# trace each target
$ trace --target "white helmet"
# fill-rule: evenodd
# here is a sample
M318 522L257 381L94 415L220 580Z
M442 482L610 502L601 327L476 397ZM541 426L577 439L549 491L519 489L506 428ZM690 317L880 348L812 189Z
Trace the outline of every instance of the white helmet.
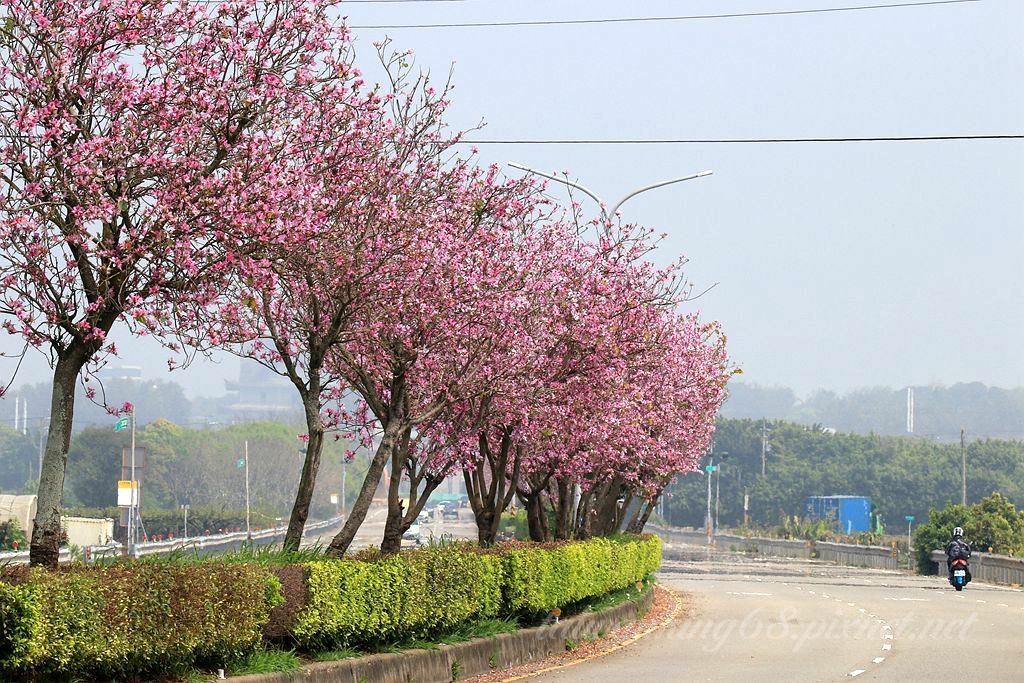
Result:
M964 534L964 530L960 527L958 526L953 529L952 534L953 538L961 538Z

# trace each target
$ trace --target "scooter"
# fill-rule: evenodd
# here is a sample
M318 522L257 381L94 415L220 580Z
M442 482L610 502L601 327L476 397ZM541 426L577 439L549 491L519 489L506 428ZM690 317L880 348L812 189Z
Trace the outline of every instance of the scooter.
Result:
M959 558L952 560L951 567L951 574L949 580L956 591L962 591L971 578L968 569L968 563L966 559Z

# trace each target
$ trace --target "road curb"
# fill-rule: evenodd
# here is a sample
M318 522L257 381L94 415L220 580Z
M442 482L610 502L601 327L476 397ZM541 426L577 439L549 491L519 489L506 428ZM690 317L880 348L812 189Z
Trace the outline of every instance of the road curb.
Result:
M654 601L656 589L651 589L630 600L603 611L577 615L549 626L543 626L452 645L441 645L431 650L411 650L308 665L300 671L230 677L232 683L293 683L300 681L307 683L409 683L443 683L541 660L566 651L567 641L576 642L612 631L625 623L635 621L649 610ZM664 624L660 624L600 654L605 654L620 648ZM678 603L669 619L674 618L680 608Z

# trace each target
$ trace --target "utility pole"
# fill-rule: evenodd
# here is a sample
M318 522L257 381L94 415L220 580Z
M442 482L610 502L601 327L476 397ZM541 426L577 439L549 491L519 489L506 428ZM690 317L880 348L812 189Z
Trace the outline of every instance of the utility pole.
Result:
M720 499L719 495L720 491L720 473L721 463L715 469L715 506L714 527L717 529L719 525L719 503Z
M707 503L706 522L707 542L710 546L713 541L713 522L711 508L711 479L715 469L712 456L708 464L705 469L707 478Z
M766 419L763 417L762 424L761 465L762 465L761 472L762 477L766 474L766 456L768 451L770 451L770 447L767 442L767 437L768 431L766 425Z
M250 521L250 496L249 473L248 441L244 440L245 480L245 496L247 541L251 544L252 540Z
M962 428L960 433L961 451L961 482L962 486L961 497L961 504L966 506L967 502L967 485L966 462L965 439L965 429Z
M136 463L135 459L136 441L136 422L135 407L132 403L130 413L131 430L130 441L130 458L131 504L129 508L128 541L128 552L131 559L136 559L137 533L139 510L139 496L138 483L136 479Z

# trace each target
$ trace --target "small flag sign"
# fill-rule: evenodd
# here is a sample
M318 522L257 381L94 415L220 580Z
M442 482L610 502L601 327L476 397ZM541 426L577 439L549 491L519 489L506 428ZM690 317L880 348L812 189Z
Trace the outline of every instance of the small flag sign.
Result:
M115 431L120 431L129 427L129 417L123 417L117 421L114 427Z

